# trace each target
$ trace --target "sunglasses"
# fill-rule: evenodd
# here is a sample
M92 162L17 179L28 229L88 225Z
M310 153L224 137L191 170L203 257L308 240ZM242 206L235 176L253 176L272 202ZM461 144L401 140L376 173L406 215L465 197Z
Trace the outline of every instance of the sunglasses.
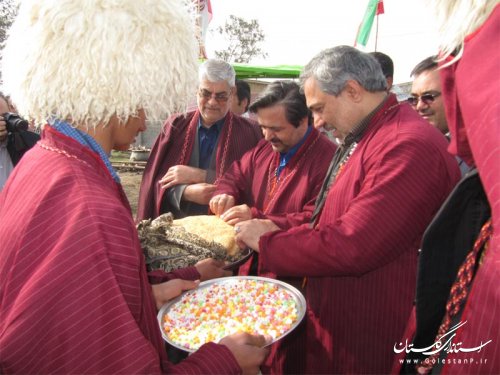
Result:
M435 98L439 97L442 94L437 92L438 93L427 93L420 96L411 96L407 98L407 102L414 107L417 106L419 100L421 100L424 104L429 105L434 102Z
M213 93L205 89L200 89L199 94L200 98L202 98L206 100L210 100L214 95L215 100L222 103L228 101L229 97L230 94L226 92Z

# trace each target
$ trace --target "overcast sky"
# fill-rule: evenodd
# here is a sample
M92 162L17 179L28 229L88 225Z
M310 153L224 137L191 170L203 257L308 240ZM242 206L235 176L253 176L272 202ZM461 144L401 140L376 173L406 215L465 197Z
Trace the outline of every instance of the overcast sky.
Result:
M224 24L231 14L248 20L257 18L266 38L263 48L269 54L266 59L255 59L250 63L262 65L277 65L282 64L303 65L322 49L342 44L353 45L358 27L365 12L369 0L316 0L298 1L276 0L211 0L213 15L206 42L208 57L214 57L213 51L222 47L220 39L215 31L216 27ZM432 11L425 0L384 0L385 14L379 16L379 26L377 50L389 54L395 63L395 84L410 81L409 73L418 62L437 51L435 26L433 21L434 17ZM375 42L375 21L372 31L366 51L373 51Z

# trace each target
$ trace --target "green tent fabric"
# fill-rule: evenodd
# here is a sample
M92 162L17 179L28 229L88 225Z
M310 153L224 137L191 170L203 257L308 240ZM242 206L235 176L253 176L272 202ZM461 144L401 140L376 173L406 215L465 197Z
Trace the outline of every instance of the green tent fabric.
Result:
M260 78L298 78L303 67L298 65L287 65L265 66L256 66L244 64L234 63L231 65L234 67L237 79Z

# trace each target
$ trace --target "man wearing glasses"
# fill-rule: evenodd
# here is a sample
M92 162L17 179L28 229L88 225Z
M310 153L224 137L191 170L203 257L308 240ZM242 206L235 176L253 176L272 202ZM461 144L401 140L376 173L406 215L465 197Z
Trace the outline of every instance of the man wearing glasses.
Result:
M410 97L407 100L423 118L427 119L428 121L445 135L449 132L445 114L444 104L441 95L441 84L439 74L437 70L438 64L435 56L430 56L417 64L410 74L414 79L412 85Z
M235 90L235 71L231 65L223 61L209 59L199 66L199 86L197 96L197 110L173 116L167 120L154 145L144 173L140 191L137 217L139 220L156 217L165 212L172 212L176 218L208 213L208 202L215 189L215 182L235 160L239 160L244 153L255 146L262 137L260 130L247 119L234 115L229 111Z
M422 117L426 119L450 140L450 136L445 112L445 108L441 92L441 86L440 75L438 69L437 56L430 56L416 65L410 75L415 78L412 84L410 97L407 100ZM469 170L469 166L460 158L456 157L462 176Z

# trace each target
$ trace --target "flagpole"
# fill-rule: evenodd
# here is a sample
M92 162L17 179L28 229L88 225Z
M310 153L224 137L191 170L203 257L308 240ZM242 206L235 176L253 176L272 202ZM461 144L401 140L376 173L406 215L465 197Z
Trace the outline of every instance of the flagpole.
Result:
M377 51L378 33L378 24L379 16L380 15L376 14L376 29L375 42L375 46L374 51Z

